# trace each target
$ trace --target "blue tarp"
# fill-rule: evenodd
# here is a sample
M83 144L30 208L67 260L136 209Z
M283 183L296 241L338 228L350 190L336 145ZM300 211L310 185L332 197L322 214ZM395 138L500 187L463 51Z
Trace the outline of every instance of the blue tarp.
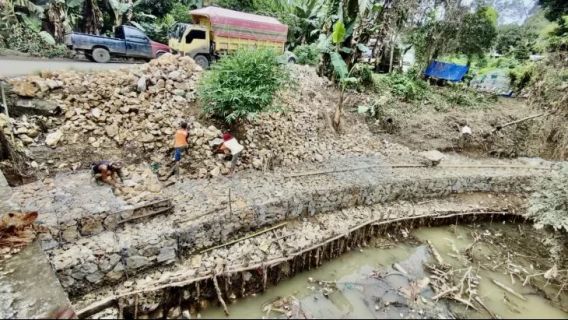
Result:
M456 82L461 81L465 75L468 71L468 67L466 66L436 61L432 61L429 65L424 72L425 76L440 79Z

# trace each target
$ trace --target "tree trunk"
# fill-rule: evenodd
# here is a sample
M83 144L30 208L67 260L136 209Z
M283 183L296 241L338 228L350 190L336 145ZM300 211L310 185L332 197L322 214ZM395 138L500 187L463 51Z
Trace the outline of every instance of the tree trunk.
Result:
M127 22L128 22L132 21L134 12L133 3L133 1L132 0L128 0L127 2L129 6L129 8L127 12L126 19L127 17Z
M344 96L344 91L346 91L342 88L340 92L340 99L335 111L333 124L336 132L339 132L341 123L341 116L343 108Z
M68 25L67 20L64 4L59 2L51 2L48 7L46 12L46 16L49 30L53 37L57 42L62 42L64 38L66 32L69 31L66 27Z
M97 0L85 0L83 7L83 22L81 27L82 31L86 33L99 35L103 24L102 13L97 4Z
M389 68L389 73L391 73L393 69L393 63L394 57L395 45L394 38L393 36L393 41L391 41L390 51Z

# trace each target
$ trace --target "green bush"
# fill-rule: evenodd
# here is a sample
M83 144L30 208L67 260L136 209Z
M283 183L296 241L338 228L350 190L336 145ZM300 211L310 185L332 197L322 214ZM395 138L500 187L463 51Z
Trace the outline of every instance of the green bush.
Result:
M33 56L38 56L51 58L56 57L70 57L72 53L71 51L67 49L65 45L52 45L45 42L44 38L42 38L40 34L26 28L19 24L10 25L10 31L4 41L6 48L20 52L29 54Z
M427 83L422 80L414 78L413 75L393 73L386 75L373 75L373 80L376 90L380 92L389 91L394 95L402 98L403 100L408 101L416 100L424 98L429 89Z
M522 65L515 68L509 71L509 77L511 80L511 84L516 91L520 91L526 87L531 81L534 71L534 65L530 64Z
M275 92L288 80L288 74L284 66L277 61L277 54L271 50L255 50L243 49L223 58L210 69L203 77L200 84L200 98L203 103L203 112L211 116L220 118L228 123L232 123L241 119L247 119L253 117L260 112L266 111L271 106Z
M307 65L317 65L320 60L321 54L316 44L311 44L309 45L301 45L296 47L293 51L297 58L297 63Z
M365 64L359 63L354 66L354 68L352 72L352 76L358 79L358 84L364 87L372 87L373 83L373 71L372 69L369 65Z

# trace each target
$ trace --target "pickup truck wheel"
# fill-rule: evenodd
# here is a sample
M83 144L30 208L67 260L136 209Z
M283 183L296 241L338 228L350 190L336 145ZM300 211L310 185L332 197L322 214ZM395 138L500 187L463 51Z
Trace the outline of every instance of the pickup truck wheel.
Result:
M295 64L296 62L295 58L289 58L288 60L288 64Z
M204 69L208 69L209 65L210 65L209 60L208 58L202 55L197 55L194 59L196 63Z
M99 63L108 63L110 60L110 54L108 50L104 48L96 48L92 51L92 55L94 60Z

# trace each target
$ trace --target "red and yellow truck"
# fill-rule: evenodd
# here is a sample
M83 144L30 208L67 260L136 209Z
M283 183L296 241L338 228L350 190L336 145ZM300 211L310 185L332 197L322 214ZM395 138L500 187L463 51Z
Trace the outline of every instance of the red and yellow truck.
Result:
M177 23L169 33L169 46L175 52L179 52L192 57L202 67L207 68L212 60L223 54L245 47L272 48L279 53L284 53L287 38L288 26L280 22L276 18L246 13L211 6L205 8L189 11L194 24Z

